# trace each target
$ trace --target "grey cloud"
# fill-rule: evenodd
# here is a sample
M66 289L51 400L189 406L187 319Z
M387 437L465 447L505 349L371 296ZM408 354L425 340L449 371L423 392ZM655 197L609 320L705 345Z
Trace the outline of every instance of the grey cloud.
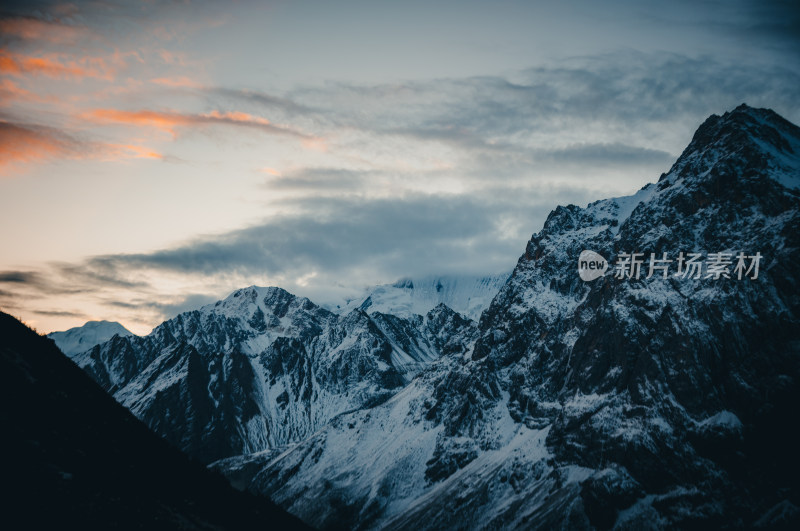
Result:
M320 110L299 103L291 99L271 94L262 91L247 89L235 89L224 87L210 87L203 90L211 97L217 96L229 100L254 104L261 107L280 110L290 115L299 115L320 113Z
M352 170L341 168L322 168L304 168L292 171L280 176L270 177L265 184L268 189L275 190L292 190L337 191L341 192L357 190L363 186L370 177L379 176L379 172L374 172L359 170Z
M149 284L143 281L134 281L123 278L118 275L113 263L98 257L81 264L57 263L52 264L63 278L69 282L77 290L87 290L99 288L135 288L139 289L148 288Z
M0 283L5 283L7 288L13 291L2 293L10 297L20 297L23 291L26 297L34 296L38 293L45 294L72 294L82 292L79 288L54 281L42 271L5 271L0 273Z
M591 155L584 151L590 162L605 160L609 163L667 163L656 151L679 153L704 117L731 109L744 102L757 107L770 107L794 122L800 120L800 72L793 64L768 64L718 60L702 56L626 51L595 56L577 57L547 65L530 68L507 77L479 76L369 85L333 83L312 87L302 87L280 94L216 87L205 89L212 107L220 97L243 105L269 108L281 118L331 140L331 150L346 152L348 148L336 143L347 132L362 132L369 138L398 136L424 143L441 143L458 150L473 165L462 168L465 173L479 165L481 170L517 170L520 165L530 165L543 137L557 140L568 135L575 143L577 130L591 131L596 135L583 141L610 146ZM276 180L276 186L312 188L313 180ZM628 144L632 149L627 153L616 144ZM570 150L570 145L556 145L554 149ZM345 187L358 184L343 180Z
M84 319L88 319L87 314L79 311L55 310L33 310L34 314L45 316L64 317L74 317Z
M154 311L159 315L161 319L169 319L181 313L195 309L199 307L217 301L218 297L213 295L196 293L194 294L184 295L172 298L166 301L162 301L151 298L138 298L130 301L110 300L103 301L107 306L132 310L150 310Z
M442 79L393 85L351 87L340 84L296 92L297 99L331 103L328 110L343 125L390 132L415 127L423 139L433 130L478 132L482 135L509 135L547 126L556 129L563 127L565 120L598 121L616 123L664 122L691 116L696 120L747 101L750 105L775 107L779 113L796 112L800 96L793 88L800 80L800 75L793 69L776 66L723 63L704 57L695 58L669 53L650 54L635 52L620 53L570 59L559 64L528 69L515 80L494 76L482 76L460 79ZM354 102L358 102L359 113L350 112Z
M535 168L537 164L567 161L574 166L583 163L588 172L593 164L647 165L654 174L663 171L688 142L697 126L710 114L724 112L744 102L757 107L770 107L792 121L800 121L800 71L792 65L751 64L666 53L625 52L576 58L519 72L509 77L481 76L373 85L357 85L338 83L297 89L285 95L288 102L319 111L304 116L319 135L333 138L331 149L343 149L335 143L339 132L363 132L365 138L397 136L424 144L437 143L455 149L464 162L453 171L463 178L471 175L482 181L499 179ZM549 155L542 152L542 144L553 146ZM569 137L571 144L565 144L561 139Z
M660 164L666 165L674 160L674 156L666 151L657 150L627 145L619 143L609 144L577 144L558 149L546 150L536 150L535 155L537 160L558 164L601 165L612 165L618 167L623 165Z
M348 276L350 270L367 268L385 273L387 277L420 272L439 272L460 269L478 272L508 269L524 247L524 241L506 239L498 227L498 220L507 213L509 206L506 202L484 202L464 196L410 196L403 199L360 201L352 198L338 199L310 198L303 203L310 211L302 215L275 219L260 225L232 232L218 237L201 239L176 248L147 254L113 255L92 259L120 270L148 268L206 275L229 273L284 275L300 275L315 270Z
M131 288L145 290L149 288L147 283L139 281L130 281L125 278L126 272L117 270L100 258L76 264L54 262L47 265L50 267L35 271L0 271L0 283L4 283L8 289L0 292L7 302L36 299L51 296L72 295L97 293L108 288ZM57 315L52 313L46 315Z
M4 271L0 273L0 283L36 284L42 281L38 273L31 271Z
M724 63L705 57L694 58L673 54L629 53L575 59L556 69L541 67L531 69L526 73L531 82L544 82L555 88L559 96L551 111L558 114L592 120L608 120L633 124L640 122L671 122L689 116L701 121L706 115L733 107L744 101L756 106L776 107L779 112L795 111L800 98L796 92L788 89L800 80L798 72L777 66Z

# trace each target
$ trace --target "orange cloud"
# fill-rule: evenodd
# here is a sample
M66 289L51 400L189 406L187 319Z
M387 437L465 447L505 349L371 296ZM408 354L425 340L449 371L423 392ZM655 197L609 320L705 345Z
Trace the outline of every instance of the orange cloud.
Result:
M215 110L208 113L198 114L183 113L172 111L152 111L148 110L132 111L124 111L112 109L97 109L84 114L84 118L98 122L114 123L144 127L152 127L177 137L176 129L180 127L215 125L231 125L258 129L268 133L291 136L299 138L310 145L317 146L322 140L288 127L273 124L265 118L238 111L222 112Z
M110 122L138 126L147 126L156 128L169 133L175 135L175 127L181 125L188 125L192 123L191 119L178 113L150 111L124 111L112 109L96 109L84 115L87 118L101 122Z
M166 77L150 79L151 83L162 85L175 88L200 88L202 85L185 76L179 76L177 77Z
M215 110L208 113L199 115L201 118L205 118L211 120L223 122L229 122L267 126L271 125L269 120L241 112L236 111L223 113Z
M107 144L113 151L111 152L113 159L134 158L141 158L164 159L164 155L151 150L143 146L127 144Z
M30 17L12 17L10 18L0 19L0 33L8 36L12 36L27 40L42 40L54 43L73 43L79 40L83 36L89 33L85 27L69 25L57 22L52 22Z
M31 92L20 87L15 83L8 79L0 79L0 103L15 99L20 100L39 101L43 100Z
M265 167L258 170L261 172L266 173L273 176L280 177L281 175L280 171L270 167Z
M27 73L37 75L43 75L55 78L97 78L112 81L114 77L114 69L110 67L104 59L95 57L87 57L76 60L67 58L60 54L50 54L46 56L37 57L14 53L3 49L0 52L0 74L20 76Z
M14 169L28 164L44 162L56 159L93 159L115 161L136 158L147 158L164 159L162 155L143 146L135 145L79 141L62 132L51 128L0 121L0 176L10 173Z
M8 122L0 122L0 169L15 163L29 163L64 156L75 150L68 139L61 137L53 131L45 128L28 128Z

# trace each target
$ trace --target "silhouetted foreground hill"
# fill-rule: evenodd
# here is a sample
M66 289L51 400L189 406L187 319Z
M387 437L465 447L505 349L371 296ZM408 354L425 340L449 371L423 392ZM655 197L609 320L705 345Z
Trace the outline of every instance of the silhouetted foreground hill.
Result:
M0 498L0 528L9 529L308 529L301 521L283 511L266 499L235 491L226 480L190 459L153 433L62 354L51 340L37 334L9 315L0 312L0 419L3 461L1 477L3 494Z

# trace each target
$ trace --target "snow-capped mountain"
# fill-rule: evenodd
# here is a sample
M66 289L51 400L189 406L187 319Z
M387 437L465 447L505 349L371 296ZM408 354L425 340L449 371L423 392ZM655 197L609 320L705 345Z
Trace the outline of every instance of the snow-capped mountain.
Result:
M414 315L424 315L440 304L444 304L464 316L477 320L482 312L486 309L508 279L510 272L498 275L482 276L451 275L439 276L428 276L417 278L404 278L392 284L379 285L368 289L360 296L331 309L340 314L359 308L369 313L379 312L408 318Z
M265 494L315 527L374 529L572 529L796 526L800 520L799 459L794 418L800 392L800 205L800 129L769 110L744 107L707 119L669 172L630 197L602 200L585 207L557 207L529 242L511 277L481 317L474 346L437 359L383 403L338 414L301 442L267 452L228 459L215 464L237 485ZM578 256L591 249L615 264L597 280L585 283L578 275ZM624 252L674 260L656 274L625 272ZM685 272L689 253L699 253L706 265L698 278ZM724 276L713 271L725 257L731 260ZM749 268L736 273L739 252ZM761 256L757 277L752 261Z
M304 440L338 414L384 402L439 356L466 352L476 338L477 324L441 304L426 314L403 318L378 312L369 314L358 308L340 316L279 288L252 287L236 291L224 300L178 316L159 325L148 336L118 336L72 358L119 401L160 434L195 457L205 461L275 448Z
M75 327L65 331L53 332L46 336L54 341L61 351L70 357L85 351L95 346L106 342L116 335L123 337L134 335L120 323L102 320L104 321L90 321L79 327Z

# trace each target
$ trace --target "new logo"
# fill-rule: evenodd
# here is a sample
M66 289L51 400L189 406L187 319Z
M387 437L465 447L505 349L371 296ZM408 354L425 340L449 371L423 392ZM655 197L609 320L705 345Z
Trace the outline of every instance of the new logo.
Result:
M608 263L603 256L593 251L585 250L581 252L578 261L578 272L581 279L585 281L591 281L603 276L608 267Z

